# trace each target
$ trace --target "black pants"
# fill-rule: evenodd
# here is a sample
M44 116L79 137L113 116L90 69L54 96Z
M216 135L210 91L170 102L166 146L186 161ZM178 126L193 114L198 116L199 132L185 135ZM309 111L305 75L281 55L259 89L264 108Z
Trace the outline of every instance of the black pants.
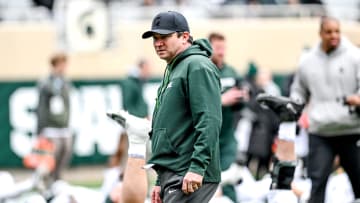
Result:
M159 175L161 188L161 193L160 195L163 203L207 203L213 196L219 184L215 183L205 183L195 192L188 195L184 194L182 190L182 185L183 177L176 174L170 171L164 171Z
M309 134L309 142L308 173L312 183L311 193L309 203L324 203L326 184L329 176L333 170L333 162L336 155L339 155L340 159L340 163L348 175L356 198L360 198L360 134L352 135L346 135L331 137L327 137L316 134Z

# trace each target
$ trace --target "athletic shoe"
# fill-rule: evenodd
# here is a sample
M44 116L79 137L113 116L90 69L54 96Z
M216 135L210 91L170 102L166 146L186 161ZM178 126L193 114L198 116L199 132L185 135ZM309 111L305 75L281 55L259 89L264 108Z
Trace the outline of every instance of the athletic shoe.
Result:
M287 122L293 121L297 121L301 115L302 109L304 108L304 104L294 101L289 98L281 96L274 96L267 94L263 93L258 95L256 99L258 103L265 108L268 108L275 112L279 117L281 121L289 121Z

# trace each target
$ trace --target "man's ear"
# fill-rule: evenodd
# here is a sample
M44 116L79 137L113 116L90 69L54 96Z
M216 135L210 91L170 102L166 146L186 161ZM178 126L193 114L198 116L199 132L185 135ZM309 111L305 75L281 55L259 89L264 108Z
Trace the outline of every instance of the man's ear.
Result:
M188 41L190 37L190 33L188 32L184 32L182 36L183 38L183 42L186 43L188 42L186 41Z

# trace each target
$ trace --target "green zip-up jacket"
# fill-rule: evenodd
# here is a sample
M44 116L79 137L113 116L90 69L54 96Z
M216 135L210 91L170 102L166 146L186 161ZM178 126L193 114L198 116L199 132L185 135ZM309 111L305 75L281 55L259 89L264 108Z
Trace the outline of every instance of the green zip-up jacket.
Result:
M194 41L193 45L177 56L169 63L165 72L165 76L158 92L157 103L154 111L151 136L152 142L152 155L148 163L155 164L155 170L160 168L172 171L182 176L189 172L193 172L204 176L204 182L211 182L216 183L220 181L219 136L222 122L221 101L221 93L219 76L219 72L216 66L211 62L209 58L212 52L212 48L207 40L202 39Z

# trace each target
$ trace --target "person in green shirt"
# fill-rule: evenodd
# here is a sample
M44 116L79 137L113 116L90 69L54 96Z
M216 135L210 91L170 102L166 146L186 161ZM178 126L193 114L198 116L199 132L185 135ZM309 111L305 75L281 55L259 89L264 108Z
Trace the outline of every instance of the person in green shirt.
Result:
M122 84L123 102L123 109L127 111L132 115L143 118L145 117L149 118L149 111L148 105L145 100L143 94L143 89L144 85L147 81L150 76L151 67L152 63L148 60L150 59L143 58L139 59L135 68L131 69L127 78L122 81L121 86Z
M235 162L236 158L237 150L237 141L234 134L235 129L234 122L234 114L237 109L232 107L240 104L240 102L245 101L249 97L247 91L240 88L236 86L236 82L238 78L238 76L234 68L229 65L224 61L226 52L226 40L224 35L216 32L209 33L208 39L210 42L213 49L213 53L211 57L212 62L216 65L220 72L221 83L222 93L221 97L222 107L222 115L223 121L220 133L219 141L220 145L220 156L221 170L224 171L230 168L231 164ZM235 189L233 184L224 184L221 189L224 195L230 198L233 202L237 202Z
M160 13L154 17L151 29L143 34L142 38L152 38L155 51L160 58L166 61L167 65L162 83L158 90L157 98L152 120L152 129L150 136L152 143L152 154L148 162L156 171L158 175L157 183L152 192L151 197L153 203L165 202L169 203L174 202L178 203L185 202L207 202L211 199L217 188L220 180L219 135L222 123L221 102L221 93L219 75L219 71L210 59L212 50L208 40L202 39L193 41L188 24L184 16L177 12L169 11Z

